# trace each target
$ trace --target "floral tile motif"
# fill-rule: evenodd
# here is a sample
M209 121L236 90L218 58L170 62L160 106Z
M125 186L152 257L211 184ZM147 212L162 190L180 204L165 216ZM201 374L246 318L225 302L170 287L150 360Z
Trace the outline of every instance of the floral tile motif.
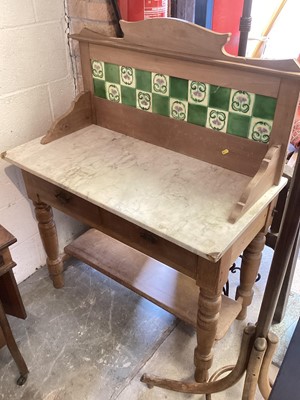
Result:
M120 81L121 85L125 85L126 86L135 88L136 86L135 68L124 66L120 66Z
M138 109L150 112L152 112L152 93L139 90L137 90L136 93L136 106Z
M208 104L209 90L209 85L202 82L189 80L188 93L188 102L191 104L200 104L203 106L207 106Z
M104 82L105 78L105 73L104 62L93 60L91 61L93 78L103 80Z
M169 96L169 76L157 73L153 73L152 71L152 93L154 93L165 96Z
M228 119L228 113L229 112L218 109L210 108L208 107L207 117L206 126L207 128L222 132L226 132Z
M116 103L120 103L122 102L121 95L121 88L119 84L112 83L108 82L106 82L105 84L106 94L106 99Z
M252 115L252 112L254 104L255 95L251 93L245 91L237 90L233 90L232 88L231 92L229 110L230 112L234 112L243 115L248 115L246 116Z
M183 101L176 99L171 98L170 101L170 115L169 113L170 118L171 118L182 121L187 121L188 109L188 103L185 101Z
M260 119L256 118L252 118L250 126L249 134L248 138L254 141L265 143L265 144L269 142L269 139L272 128L272 122L274 121Z
M204 127L211 130L241 137L250 140L265 143L269 143L276 107L277 99L236 89L232 89L197 81L174 77L163 74L105 62L97 60L90 60L94 86L94 95L107 100L144 111L150 112L177 120Z

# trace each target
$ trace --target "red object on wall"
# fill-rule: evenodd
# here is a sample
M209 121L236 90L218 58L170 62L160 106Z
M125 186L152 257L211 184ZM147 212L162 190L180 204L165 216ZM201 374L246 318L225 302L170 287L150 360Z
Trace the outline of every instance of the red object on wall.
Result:
M228 53L235 55L239 54L238 53L239 39L240 34L239 29L240 19L242 15L243 9L244 0L214 0L212 26L212 30L221 33L226 33L230 32L232 34L229 42L226 44L225 49Z
M118 0L121 17L123 20L130 21L139 21L144 19L144 15L145 9L144 0Z
M168 7L168 0L118 0L119 7L121 16L122 19L128 21L137 21L145 19L160 17L167 17Z
M145 0L145 19L155 18L160 17L167 17L168 9L168 0Z

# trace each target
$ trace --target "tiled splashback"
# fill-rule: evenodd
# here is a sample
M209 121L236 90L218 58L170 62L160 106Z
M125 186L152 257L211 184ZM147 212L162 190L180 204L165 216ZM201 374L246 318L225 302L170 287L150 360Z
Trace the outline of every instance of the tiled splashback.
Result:
M177 78L162 74L104 62L96 60L91 60L95 95L116 103L121 103L144 111L158 114L215 130L261 142L268 143L273 121L276 104L276 99L248 92L213 85L202 82Z

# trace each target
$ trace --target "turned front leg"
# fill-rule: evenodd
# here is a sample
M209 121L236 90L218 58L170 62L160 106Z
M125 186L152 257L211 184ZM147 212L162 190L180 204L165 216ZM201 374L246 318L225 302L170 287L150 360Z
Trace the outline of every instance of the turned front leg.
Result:
M236 299L241 298L242 300L242 309L237 319L241 320L246 318L247 312L247 307L251 304L254 292L253 287L256 280L260 265L262 256L262 252L264 247L266 238L264 233L260 231L257 235L248 246L243 253L241 266L240 283L237 289L236 294Z
M36 217L38 221L38 226L41 238L47 257L46 263L48 268L49 274L53 282L53 286L56 288L60 288L64 286L63 269L63 263L61 258L59 254L59 250L57 234L55 223L53 218L53 214L52 209L48 204L42 203L34 202L35 207L35 211Z
M212 348L215 340L217 330L217 326L221 304L221 293L217 294L212 294L208 289L201 288L200 291L198 304L197 325L197 346L194 353L194 361L196 369L195 372L195 380L198 382L206 382L208 379L208 371L212 364L213 356Z

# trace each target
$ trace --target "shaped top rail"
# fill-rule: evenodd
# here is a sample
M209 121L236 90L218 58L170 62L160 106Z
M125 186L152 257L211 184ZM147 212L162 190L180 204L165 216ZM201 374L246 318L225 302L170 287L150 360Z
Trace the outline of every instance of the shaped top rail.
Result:
M124 38L109 37L85 28L78 34L73 34L69 37L80 41L107 46L132 50L137 50L141 52L157 54L169 57L174 57L184 59L191 61L199 61L246 69L264 71L270 73L290 76L296 79L300 79L300 67L298 62L292 59L278 60L254 59L229 55L224 49L224 46L230 38L231 33L220 34L186 21L170 18L158 18L135 22L119 21L124 34Z

